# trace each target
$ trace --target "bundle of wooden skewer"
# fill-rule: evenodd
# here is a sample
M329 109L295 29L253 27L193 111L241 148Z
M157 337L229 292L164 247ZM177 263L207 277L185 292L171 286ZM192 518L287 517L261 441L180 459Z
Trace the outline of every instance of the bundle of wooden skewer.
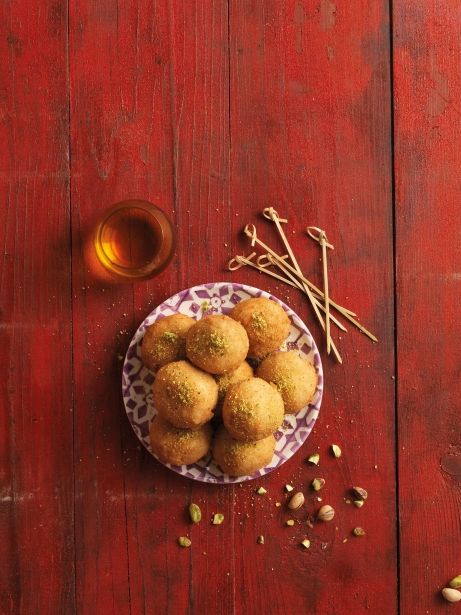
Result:
M335 247L330 243L324 230L314 226L307 227L306 232L321 247L323 270L323 290L314 285L303 273L281 226L289 221L280 217L278 213L273 207L263 210L263 216L274 223L284 245L287 253L283 255L278 254L266 244L257 237L256 227L252 224L248 224L244 230L245 235L250 238L252 247L258 245L265 251L257 257L256 251L246 256L237 255L228 262L228 270L234 271L244 266L249 266L259 271L298 289L306 295L309 300L315 315L325 333L327 353L332 353L338 362L342 364L342 358L336 345L331 335L331 322L342 331L347 331L346 327L332 314L332 309L349 321L374 342L379 340L357 320L355 313L332 300L329 293L327 252Z

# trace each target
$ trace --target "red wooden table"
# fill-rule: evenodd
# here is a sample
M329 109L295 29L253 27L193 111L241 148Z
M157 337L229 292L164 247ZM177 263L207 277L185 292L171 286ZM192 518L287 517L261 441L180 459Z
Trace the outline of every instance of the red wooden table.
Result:
M75 0L5 1L1 4L0 291L0 435L0 612L9 614L282 613L417 615L452 611L438 591L461 570L460 324L457 312L461 282L460 165L461 10L458 0L336 0ZM120 389L120 359L143 316L168 296L194 284L232 278L279 294L307 321L324 355L326 389L319 421L300 453L260 482L219 488L185 480L164 468L140 448L124 413ZM225 264L233 254L250 252L241 227L257 220L263 237L273 237L272 229L257 216L270 205L289 218L292 244L305 270L314 277L319 273L318 253L302 232L307 223L325 228L336 249L330 260L332 294L357 311L380 339L376 346L354 330L340 341L343 367L326 357L323 339L303 296L246 268L230 275ZM170 213L178 233L178 249L170 268L152 281L129 286L98 287L82 260L82 239L96 214L120 199L145 197ZM333 524L285 528L284 483L303 489L319 474L327 480L322 499L338 510ZM360 511L345 502L351 483L369 490L367 504ZM191 528L185 512L191 499L201 505L205 521ZM320 450L320 469L305 464L307 454ZM340 460L327 455L333 441L344 450ZM226 516L222 526L207 523L217 510ZM175 540L188 533L192 548L180 549ZM363 539L350 536L356 524L367 530ZM307 552L298 546L306 534L313 543ZM263 498L253 492L260 483L269 491Z

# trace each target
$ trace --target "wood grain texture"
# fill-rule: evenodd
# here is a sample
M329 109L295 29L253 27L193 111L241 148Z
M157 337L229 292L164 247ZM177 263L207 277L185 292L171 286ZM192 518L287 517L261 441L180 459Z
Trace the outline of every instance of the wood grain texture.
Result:
M398 359L400 515L401 541L400 559L401 581L401 610L402 614L448 612L452 607L441 598L439 591L449 579L461 572L461 555L459 547L461 510L460 471L461 448L459 412L461 352L457 341L460 337L459 310L461 256L459 225L461 219L459 170L461 159L459 144L461 134L458 95L461 82L461 28L459 3L451 1L442 4L435 2L394 2L395 145L397 256Z
M0 292L0 600L1 613L74 613L74 576L71 329L72 325L70 284L68 129L67 36L66 2L44 1L39 5L3 1L0 10L0 234L1 255Z
M236 578L236 612L245 612L247 586L258 613L269 605L272 613L283 613L288 604L291 612L334 613L396 613L397 570L395 508L393 305L389 46L389 23L386 2L242 2L230 2L231 199L233 210L240 213L231 230L236 235L244 222L256 222L258 233L278 250L282 249L271 224L258 216L265 206L274 206L289 222L287 232L304 270L320 280L320 248L305 236L304 229L309 223L325 229L336 250L330 256L331 293L365 317L381 342L376 346L352 329L338 342L344 357L344 368L325 359L326 392L318 424L302 451L264 481L273 502L254 498L251 483L237 490L236 509L250 511L236 535L236 559L242 564ZM239 270L237 279L271 290L292 305L311 327L317 340L323 340L310 309L300 295L251 271ZM286 481L309 494L307 510L295 516L302 522L292 529L282 526L289 513L284 507L274 508L276 499L284 503L283 485ZM321 501L335 506L335 521L309 529L304 520L321 506L307 486L316 475L326 479ZM357 483L370 491L370 499L360 511L346 502L349 487ZM305 457L318 448L322 464L316 469L306 466ZM336 441L345 452L339 461L329 456L328 447ZM368 532L364 540L351 537L351 530L359 524ZM311 540L311 549L305 553L298 543L307 535ZM265 547L255 544L258 533L268 534ZM246 254L252 250L246 240L238 246Z
M0 392L1 518L1 609L8 613L150 614L337 613L397 613L397 588L392 227L389 15L386 1L228 0L113 2L109 0L76 0L68 5L46 2L34 9L9 1L2 5L0 132L7 146L0 151L2 200L0 234L3 249L0 285L1 330L0 364L8 380ZM352 328L338 340L345 367L325 358L326 393L317 426L301 452L261 482L221 488L187 481L162 467L141 448L126 418L120 393L122 359L132 335L148 311L179 290L198 283L230 279L267 289L289 303L309 325L325 356L323 337L303 296L250 270L228 273L226 263L233 255L252 251L240 232L246 222L255 222L262 237L281 251L274 229L259 213L270 205L289 218L288 235L302 267L317 283L321 280L320 250L302 231L308 223L324 227L335 248L329 262L331 295L355 310L381 341L375 346ZM454 179L458 153L448 136L456 106L446 94L439 45L449 14L428 3L429 21L414 3L396 3L395 19L420 23L416 48L407 25L396 31L399 140L399 254L406 252L419 232L429 241L427 226L406 210L416 203L412 181L422 181L418 197L433 215L429 192L450 203L442 213L444 234L455 242ZM84 244L97 216L114 202L127 198L145 198L163 207L177 227L178 245L172 265L154 280L132 286L109 286L97 281L85 257ZM405 296L422 267L436 266L433 283L450 289L442 308L454 319L457 272L433 247L410 258L410 270L398 262L401 322L410 326L408 305L421 307L418 292L429 292L425 277ZM411 561L421 558L422 530L411 530L408 519L417 506L409 477L401 463L403 508L402 570L408 585ZM308 525L320 505L308 485L316 475L327 479L321 500L336 507L333 523ZM411 335L402 335L402 377L428 387L413 369L417 357L411 345L419 331L415 324ZM426 316L434 326L432 343L447 354L450 330L425 303ZM404 414L399 426L409 449L422 457L429 438L415 443L416 428ZM306 493L306 508L289 515L283 486L289 482ZM410 148L415 117L421 126L436 113L431 141L418 132L418 150ZM353 483L368 489L370 498L361 511L346 503ZM454 515L457 503L446 477L438 497ZM186 512L191 500L202 506L203 521L192 528ZM457 70L457 32L450 26L451 68ZM319 469L306 465L305 458L317 449L322 454ZM401 388L402 405L416 408L416 395ZM441 419L441 442L458 444ZM455 381L457 355L451 351L447 374ZM191 535L192 548L180 549L176 542L179 535ZM402 595L402 605L411 613L412 588ZM344 449L338 461L328 451L334 441ZM210 525L214 511L225 515L222 526ZM350 535L357 524L367 531L361 540ZM455 397L447 393L439 403L454 407ZM298 545L306 535L313 543L307 552ZM413 95L429 105L414 111ZM443 192L444 171L451 179L450 192ZM411 456L404 452L403 461L415 472ZM292 529L283 525L290 516L298 521ZM254 494L260 484L268 490L264 497ZM429 404L417 415L428 421ZM449 152L448 162L438 156L442 148ZM434 48L434 55L425 56L422 47ZM435 84L425 98L424 83ZM423 502L429 516L432 499ZM437 455L457 450L441 447ZM448 104L441 110L440 91Z
M233 604L233 582L225 575L229 567L221 552L232 552L232 534L208 525L211 513L220 509L229 520L232 489L223 491L184 481L155 462L139 445L127 421L120 396L121 362L115 358L124 354L132 334L149 310L181 288L220 277L225 251L222 239L228 236L224 214L228 205L228 30L226 2L184 3L147 1L127 6L80 1L73 4L71 15L72 192L74 252L73 265L75 329L74 349L75 353L77 603L80 613L144 613L229 612ZM97 286L84 264L79 243L97 214L116 200L137 196L157 203L172 216L178 230L178 254L168 269L154 281L136 286L112 288ZM180 550L176 537L192 532L185 513L191 498L202 505L205 520L200 531L192 531L193 550Z

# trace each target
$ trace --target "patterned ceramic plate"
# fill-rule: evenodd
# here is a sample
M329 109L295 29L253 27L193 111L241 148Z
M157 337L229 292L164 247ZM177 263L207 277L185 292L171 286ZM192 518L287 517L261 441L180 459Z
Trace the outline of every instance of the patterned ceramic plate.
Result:
M236 483L256 478L267 474L287 461L302 445L312 430L320 408L323 389L323 376L321 359L314 341L305 324L289 307L277 298L257 288L233 283L210 283L185 290L171 297L151 312L142 323L135 334L128 349L123 369L122 390L127 416L138 438L150 453L149 428L156 411L152 402L151 386L155 377L142 363L140 357L141 344L146 328L162 317L179 312L198 319L206 315L218 313L227 313L239 302L250 297L266 297L277 301L287 313L291 321L291 328L286 344L287 349L297 349L303 355L314 363L318 374L318 385L312 402L294 415L286 415L284 423L280 430L275 434L277 442L275 452L270 464L251 476L231 477L220 470L209 455L195 464L180 466L165 465L172 470L186 477L196 480L213 483Z

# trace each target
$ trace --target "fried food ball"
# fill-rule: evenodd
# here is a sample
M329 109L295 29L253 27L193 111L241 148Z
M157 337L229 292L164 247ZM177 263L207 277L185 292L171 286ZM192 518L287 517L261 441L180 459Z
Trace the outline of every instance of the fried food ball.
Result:
M267 437L279 428L283 421L284 415L284 407L282 397L275 387L260 378L252 378L234 385L229 388L224 401L222 413L223 422L232 437L240 441L246 442L259 440Z
M249 357L261 358L280 347L287 337L289 333L290 325L290 321L284 309L276 302L266 298L261 297L257 298L250 298L242 301L235 306L230 313L229 316L242 324L248 334L249 342Z
M218 385L218 404L223 402L228 389L231 385L236 384L253 377L253 369L245 360L236 370L221 375L217 375L215 379Z
M234 371L245 359L248 352L249 344L247 333L240 323L224 315L211 315L203 318L194 324L190 329L187 335L186 346L186 353L188 358L193 364L210 373L217 374Z
M194 463L206 455L210 448L212 437L212 429L210 424L206 424L196 430L186 429L179 429L173 426L157 414L150 427L150 441L152 450L159 460L177 466L190 464Z
M177 428L189 429L196 429L213 417L213 410L216 405L218 396L218 386L213 377L195 367L186 361L178 361L163 366L158 372L152 388L154 405L161 416Z
M195 322L191 317L178 313L159 319L153 324L147 328L142 342L141 351L141 357L144 364L153 371L157 371L161 367L171 362L180 360L186 358L186 335L188 331Z
M275 450L276 440L272 434L265 438L254 442L243 442L233 439L227 430L222 425L218 430L215 437L212 448L212 453L215 460L223 472L233 476L243 476L250 475L269 464L272 459Z
M298 352L293 350L293 351L282 352L278 351L272 353L262 361L257 370L257 376L276 386L282 397L285 407L285 412L289 414L295 413L311 401L316 389L318 381L318 377L314 365L309 361L301 357Z

